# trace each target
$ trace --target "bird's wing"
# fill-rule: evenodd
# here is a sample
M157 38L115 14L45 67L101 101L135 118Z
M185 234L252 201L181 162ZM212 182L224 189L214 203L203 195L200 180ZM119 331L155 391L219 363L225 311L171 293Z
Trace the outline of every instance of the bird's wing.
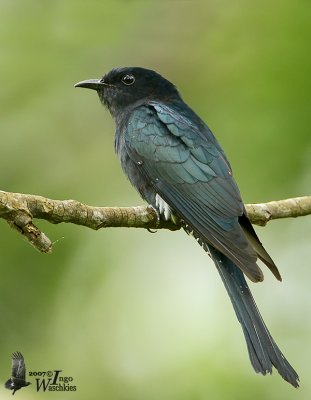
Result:
M210 131L205 125L203 130L172 108L166 105L158 103L150 103L149 105L138 107L132 113L124 135L126 148L129 156L137 164L144 175L152 184L155 190L161 197L201 240L211 244L237 264L252 281L260 281L264 278L262 272L256 263L257 255L249 243L239 224L238 218L243 214L244 208L238 188L232 176L231 167L218 143Z
M25 380L26 369L23 356L22 355L20 352L16 352L12 354L12 379L20 379Z

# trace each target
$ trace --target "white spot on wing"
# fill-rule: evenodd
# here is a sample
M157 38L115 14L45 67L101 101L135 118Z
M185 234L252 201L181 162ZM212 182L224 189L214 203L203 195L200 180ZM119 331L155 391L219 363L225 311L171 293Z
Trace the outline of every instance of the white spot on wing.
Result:
M157 193L155 198L156 202L156 207L161 215L164 215L165 220L169 220L171 216L171 212L170 207Z

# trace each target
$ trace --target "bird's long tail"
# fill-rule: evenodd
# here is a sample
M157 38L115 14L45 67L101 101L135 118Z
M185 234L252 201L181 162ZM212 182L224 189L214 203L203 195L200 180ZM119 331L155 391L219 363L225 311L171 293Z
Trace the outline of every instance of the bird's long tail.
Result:
M209 250L212 258L218 270L229 295L239 321L242 327L247 344L250 360L255 371L264 375L268 373L272 374L272 366L274 366L282 377L285 380L295 387L299 386L299 378L296 372L286 359L274 341L263 320L260 314L249 288L242 272L232 261L209 245Z

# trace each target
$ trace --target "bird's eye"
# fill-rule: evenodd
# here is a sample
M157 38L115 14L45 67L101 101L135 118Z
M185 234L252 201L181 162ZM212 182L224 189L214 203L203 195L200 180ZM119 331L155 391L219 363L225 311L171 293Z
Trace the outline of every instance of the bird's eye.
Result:
M135 82L135 78L134 76L130 74L127 74L122 77L122 83L126 85L131 85Z

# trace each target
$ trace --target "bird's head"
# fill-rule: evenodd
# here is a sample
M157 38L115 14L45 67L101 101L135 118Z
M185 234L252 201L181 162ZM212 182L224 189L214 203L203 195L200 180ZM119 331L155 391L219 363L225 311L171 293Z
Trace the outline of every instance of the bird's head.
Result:
M139 67L123 67L113 69L101 78L82 81L76 84L75 87L89 88L97 91L101 101L110 111L113 116L131 106L141 104L147 101L175 101L180 98L177 90L174 85L159 74L152 70L146 69Z

